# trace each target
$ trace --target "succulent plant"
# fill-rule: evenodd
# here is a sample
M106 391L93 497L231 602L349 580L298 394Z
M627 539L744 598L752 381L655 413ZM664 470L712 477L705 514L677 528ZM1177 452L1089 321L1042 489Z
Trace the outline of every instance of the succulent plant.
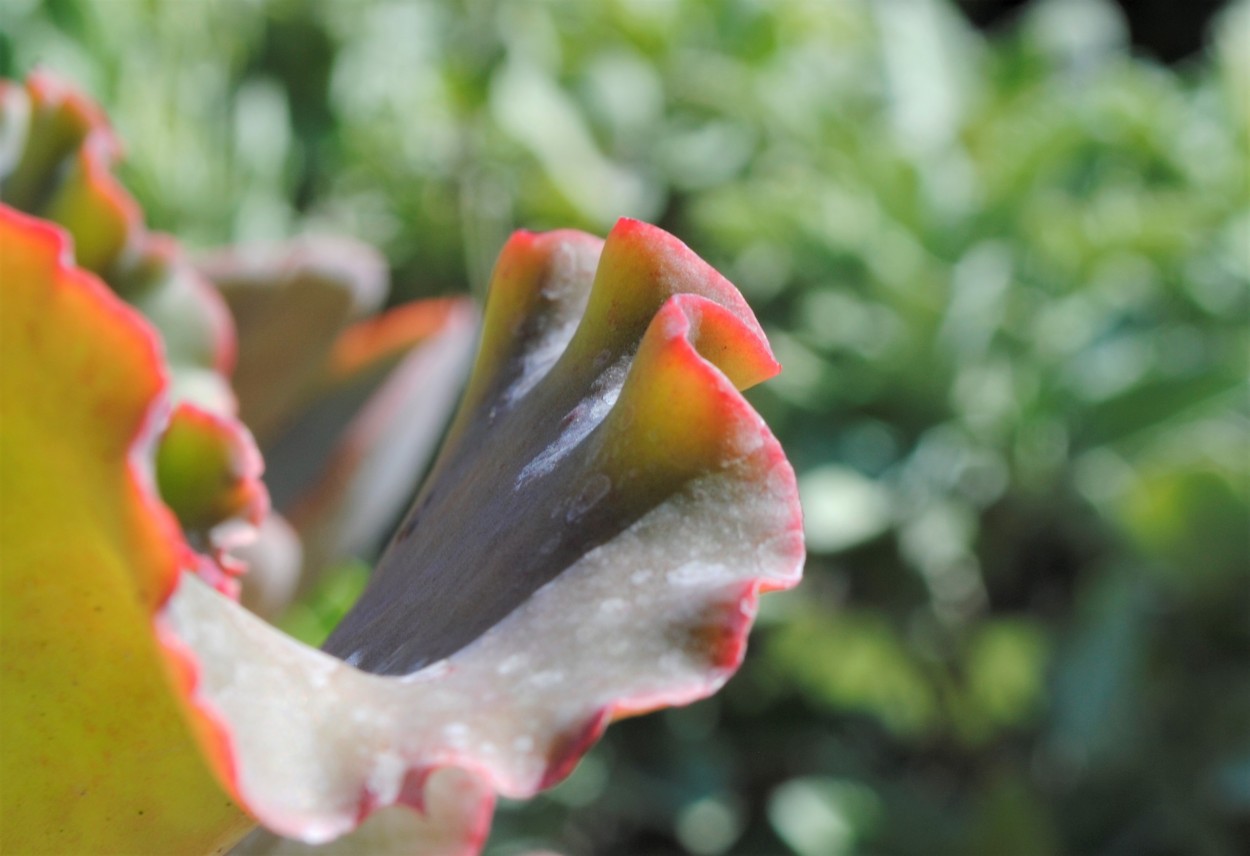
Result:
M356 834L401 840L414 852L476 852L486 839L495 794L523 798L563 778L611 720L714 693L740 663L759 593L796 584L804 554L794 476L776 440L739 392L778 371L764 335L738 291L676 238L647 224L622 219L605 240L572 231L515 234L500 253L485 310L476 361L432 469L355 605L318 652L267 624L320 571L347 554L363 553L406 499L456 400L476 318L461 299L415 304L360 321L383 300L386 269L368 249L328 241L219 252L194 265L171 239L146 232L136 205L107 171L119 149L96 107L43 73L0 89L0 356L4 417L0 448L2 600L3 849L13 852L223 852L255 825L311 845L347 834L380 809L399 804L418 811L382 814ZM253 431L272 469L268 477L281 516L270 517ZM240 606L235 579L247 564L262 580ZM260 835L243 845L254 852L300 846Z

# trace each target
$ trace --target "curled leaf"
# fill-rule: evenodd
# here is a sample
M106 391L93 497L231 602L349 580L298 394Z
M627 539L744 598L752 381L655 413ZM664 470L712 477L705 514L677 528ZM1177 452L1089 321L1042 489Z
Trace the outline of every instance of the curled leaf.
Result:
M110 171L121 155L121 147L102 112L85 96L46 72L34 71L22 85L0 80L0 134L12 150L0 158L0 201L64 227L72 238L76 264L101 276L113 290L138 306L162 334L170 361L178 373L185 369L211 377L189 378L185 386L193 399L232 414L235 402L222 376L232 367L234 348L233 330L220 298L189 264L174 240L147 232L138 206Z
M622 220L605 245L590 236L556 232L545 236L519 235L504 249L488 305L481 353L464 404L433 473L359 603L330 639L330 651L352 657L366 670L402 675L454 652L503 618L519 603L591 549L616 536L695 474L737 454L729 445L740 437L767 431L714 360L719 360L746 384L775 373L777 367L751 312L735 288L673 237L645 224ZM697 324L687 347L673 346L674 359L661 359L655 341L668 340L673 314L656 315L669 298L684 293ZM664 413L665 402L681 404L682 386L707 410ZM650 324L654 330L643 343L639 362L633 356ZM707 354L697 352L695 342L707 342Z
M365 320L353 320L382 301L387 289L385 260L372 248L347 239L304 238L289 242L218 250L201 259L198 267L221 288L238 328L239 359L235 377L242 416L264 441L268 484L277 510L289 519L302 542L302 569L266 561L280 556L263 545L239 554L262 560L256 569L273 577L244 582L245 602L269 616L280 615L291 597L317 583L322 571L345 558L374 555L415 490L455 404L470 362L477 315L468 299L435 299L406 304ZM285 538L272 526L260 535L276 546Z
M794 476L777 443L737 390L777 371L763 334L735 289L677 240L653 227L622 220L605 243L580 233L518 234L505 249L495 273L477 368L446 448L361 600L320 653L295 643L193 579L184 580L168 609L170 626L203 663L201 701L221 715L237 752L232 790L271 830L307 841L331 840L387 804L421 805L427 777L451 767L465 770L492 792L523 797L564 777L612 718L697 699L718 689L740 662L759 593L797 583L804 552Z
M140 310L162 339L165 363L170 369L172 400L187 406L174 416L175 436L162 438L160 488L172 491L168 498L202 553L188 553L187 563L224 589L232 588L228 578L239 568L221 551L221 539L207 537L207 530L233 514L223 504L249 505L236 519L254 524L268 507L258 459L250 435L235 420L236 402L227 377L234 363L234 330L224 303L208 282L192 268L178 244L167 236L147 232L138 206L110 172L122 150L102 112L84 96L46 72L36 71L22 85L0 80L0 201L63 227L71 240L77 265L96 274L119 295ZM197 449L217 458L216 467L196 465L184 449L192 433L199 437ZM205 519L206 508L217 505L208 515L222 515L215 522ZM214 483L196 484L190 480L204 475ZM186 416L193 409L202 415L196 420ZM204 442L211 432L215 449ZM186 430L194 420L199 430ZM227 456L238 464L225 466Z
M100 273L113 266L141 228L141 215L137 205L109 172L121 148L101 111L84 96L47 73L36 71L29 76L24 86L0 80L0 124L12 141L13 151L0 165L6 167L0 175L0 198L11 206L61 223L73 238L79 265Z
M266 445L288 422L308 396L310 386L316 383L338 333L350 322L380 306L387 292L386 263L375 250L358 242L329 238L307 238L284 244L262 244L219 250L199 260L198 269L214 282L228 304L238 332L239 350L234 382L242 418Z

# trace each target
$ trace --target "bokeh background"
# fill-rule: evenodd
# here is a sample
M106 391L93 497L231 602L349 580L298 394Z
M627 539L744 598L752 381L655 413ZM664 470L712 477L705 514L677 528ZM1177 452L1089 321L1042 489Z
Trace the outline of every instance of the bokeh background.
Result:
M947 3L934 0L669 0L404 2L245 0L5 0L0 9L0 72L18 77L38 62L77 82L107 107L129 151L122 175L156 225L199 247L327 230L356 236L385 250L398 299L482 289L497 251L511 229L573 226L602 233L622 214L654 221L677 234L740 286L763 322L786 372L751 396L783 442L799 475L811 556L802 588L767 599L742 673L714 700L616 725L567 782L532 803L501 808L489 852L503 856L545 847L566 854L1234 854L1250 852L1250 177L1250 4L1076 0ZM331 615L354 582L323 592Z

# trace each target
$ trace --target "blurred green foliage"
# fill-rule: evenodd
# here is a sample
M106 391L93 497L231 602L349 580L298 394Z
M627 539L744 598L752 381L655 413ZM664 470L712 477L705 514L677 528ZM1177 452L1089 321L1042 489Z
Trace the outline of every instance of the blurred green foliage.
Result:
M510 229L574 226L602 232L621 214L652 220L675 232L740 286L766 326L786 373L754 396L799 472L812 555L803 588L767 599L746 667L717 699L620 725L549 797L501 811L491 849L501 855L546 846L565 853L1235 854L1250 851L1250 427L1246 388L1250 308L1250 4L1235 4L1219 19L1206 56L1176 71L1131 58L1115 7L1095 0L1035 2L1016 26L989 43L941 1L679 0L388 2L9 0L0 19L0 70L14 76L41 62L80 83L107 106L131 155L123 173L155 224L200 245L327 229L357 235L387 250L402 298L481 287ZM329 590L330 607L299 614L303 634L360 587L356 570Z

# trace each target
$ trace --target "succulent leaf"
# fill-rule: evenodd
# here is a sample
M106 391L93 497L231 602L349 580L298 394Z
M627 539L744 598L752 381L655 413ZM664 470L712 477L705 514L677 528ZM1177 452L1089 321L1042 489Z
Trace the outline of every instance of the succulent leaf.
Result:
M229 533L220 531L233 523L252 527L260 524L268 511L268 495L260 480L263 463L249 436L238 424L184 402L174 409L158 447L155 461L157 482L161 496L188 532L200 536L204 543L222 547L229 545Z
M476 329L476 313L468 299L438 299L409 303L365 320L353 320L380 304L387 290L386 261L372 248L351 240L320 238L216 250L198 261L198 268L221 289L238 329L239 356L234 378L243 419L264 439L267 483L278 511L288 517L302 543L299 568L293 567L283 523L261 529L259 549L236 551L269 578L244 580L245 603L269 617L280 615L291 598L315 585L322 571L345 558L374 555L412 495L453 410L466 373Z
M335 421L329 412L337 408L352 416L343 430L322 435L333 444L315 457L314 479L302 482L302 489L289 506L289 515L304 544L304 589L317 580L322 570L345 557L369 555L379 547L415 491L457 402L471 360L478 315L468 299L445 299L411 303L347 328L334 345L317 404L303 415L288 436L319 438L312 425ZM275 446L274 486L280 485L285 471L296 469L293 453L310 450L305 443Z
M0 204L0 400L4 412L0 434L0 543L3 547L3 573L0 577L0 632L4 661L4 691L0 696L0 789L5 818L0 837L4 852L140 852L157 846L171 852L209 852L230 843L252 824L216 784L208 762L224 767L230 763L224 738L204 716L191 712L191 725L201 739L197 746L173 686L190 680L194 667L162 646L152 616L168 596L190 553L171 514L153 494L150 461L154 432L169 409L159 343L141 317L114 296L94 275L72 267L62 232Z
M146 314L164 338L174 382L168 385L153 330L87 273L70 268L61 233L0 206L4 272L4 490L29 498L28 514L4 518L5 767L5 849L209 850L233 842L251 823L209 776L273 831L307 842L330 841L391 804L418 808L424 820L383 815L361 835L410 833L413 845L474 853L483 842L496 794L524 797L563 778L611 719L700 698L718 689L740 662L759 593L797 583L804 550L794 477L776 441L738 392L778 370L761 330L737 290L675 238L646 224L621 220L606 242L577 232L519 233L505 248L495 275L475 372L433 472L358 604L319 653L287 637L231 600L222 524L241 517L257 523L264 502L251 438L231 420L236 405L224 378L234 360L232 326L217 293L169 240L146 233L131 200L107 173L118 148L97 110L38 74L25 87L0 89L0 194L72 229L86 261ZM331 353L327 344L371 291L345 301L341 288L290 350L305 359L282 366L272 343L249 339L239 356L246 373L271 368L296 388L261 419L273 432L317 381L306 355L332 353L326 379L349 401L370 401L355 420L309 501L291 506L297 525L330 533L326 555L377 524L351 516L398 449L415 469L451 397L473 317L462 303L410 308L345 332ZM264 294L240 284L236 309L259 296L255 320L281 308L304 286ZM196 554L153 487L157 480L198 548ZM11 787L29 769L39 768L34 787ZM391 479L385 504L403 493ZM92 704L122 699L98 715Z
M113 290L132 302L143 302L143 311L162 334L172 364L229 373L233 358L233 332L218 295L191 269L177 244L167 237L146 232L138 205L109 171L121 156L121 147L102 112L84 96L46 72L35 71L23 85L0 80L0 125L13 150L9 157L0 158L0 201L64 227L72 238L76 264L101 276ZM225 396L226 409L233 409L233 398Z
M231 851L233 856L358 856L362 854L415 854L438 854L446 856L480 853L489 832L494 803L490 793L478 779L462 770L446 769L433 774L423 785L422 810L418 812L399 806L379 810L366 819L356 830L332 842L312 844L278 836L264 829L258 829Z
M138 207L108 171L120 153L120 146L99 109L86 98L51 75L37 71L31 74L24 87L7 81L0 82L0 123L13 144L13 152L0 165L7 167L0 176L0 198L10 206L51 219L62 218L75 244L81 265L99 273L112 264L125 247L128 236L142 226Z
M100 276L119 295L138 308L159 333L171 379L169 390L173 402L183 404L171 424L180 431L159 440L161 465L160 488L175 492L166 497L204 555L191 557L190 565L227 591L236 568L220 549L226 544L208 533L237 511L236 521L257 524L267 506L260 462L250 435L234 418L237 404L227 378L234 364L234 331L225 303L208 282L192 268L179 245L169 237L147 232L138 206L110 171L122 151L102 112L83 95L45 72L35 71L23 85L0 80L0 201L63 227L71 238L76 265ZM199 426L197 446L220 466L199 466L176 448L186 444L192 420ZM193 410L201 415L194 421L187 416ZM228 459L239 466L221 467Z
M338 333L352 321L379 307L387 293L386 261L372 248L354 241L318 237L281 244L263 244L217 250L198 261L199 270L217 285L228 306L238 334L238 364L233 378L241 417L265 446L269 445L309 399L311 386L316 385Z
M271 830L310 842L345 834L376 809L393 804L420 805L425 780L436 771L463 768L491 792L525 797L565 776L611 719L700 698L716 690L739 664L759 593L796 583L804 554L793 474L774 438L735 388L776 369L762 334L736 292L679 242L655 228L623 220L605 244L579 233L520 234L504 249L488 306L479 367L445 453L363 596L322 653L296 643L189 577L169 603L169 624L204 664L200 692L230 730L237 757L232 790ZM577 341L591 363L567 356ZM601 245L609 266L593 276ZM582 306L605 307L579 321Z
M738 291L679 241L655 227L623 219L605 244L588 236L557 232L547 236L519 235L504 249L487 308L482 351L464 403L433 472L360 602L330 638L329 651L356 658L362 669L400 675L449 655L478 636L585 553L623 531L691 475L716 463L714 452L686 461L682 450L719 442L755 416L719 368L695 356L663 367L644 344L642 368L633 358L649 322L662 325L652 339L663 338L675 315L656 312L672 294L699 295L715 312L687 303L696 322L707 315L709 357L723 361L748 383L777 371L763 335ZM714 389L724 400L717 414L724 422L666 420L660 411L646 423L646 406L684 382L691 391ZM744 344L730 356L714 336ZM512 307L530 307L534 317L516 316ZM656 452L626 461L628 450ZM402 626L391 618L399 612L409 617ZM617 400L626 386L630 392L619 407Z

